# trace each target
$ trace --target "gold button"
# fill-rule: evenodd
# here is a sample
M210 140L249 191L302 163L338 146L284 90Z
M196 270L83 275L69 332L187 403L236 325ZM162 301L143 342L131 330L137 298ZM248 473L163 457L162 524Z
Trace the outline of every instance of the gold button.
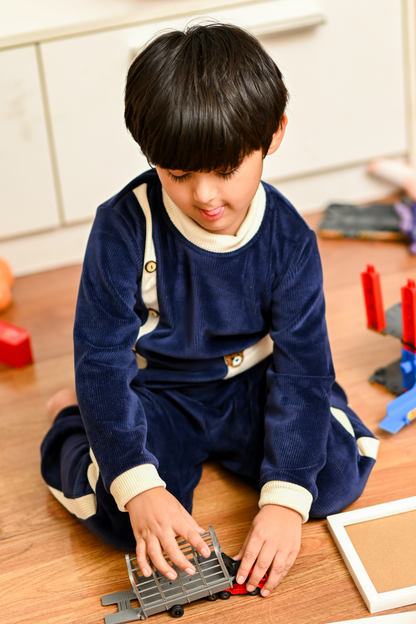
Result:
M149 308L148 311L149 315L150 315L154 317L158 317L160 313L157 310Z
M148 261L145 266L145 270L150 273L152 273L156 270L157 266L157 265L155 261Z
M224 357L225 360L228 366L235 367L237 367L241 365L244 359L244 353L242 352L239 352L225 356Z

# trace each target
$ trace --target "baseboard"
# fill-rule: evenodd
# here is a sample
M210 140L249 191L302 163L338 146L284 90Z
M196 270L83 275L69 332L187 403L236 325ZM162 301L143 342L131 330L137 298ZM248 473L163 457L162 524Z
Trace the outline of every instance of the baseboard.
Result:
M4 241L0 241L0 256L5 258L10 264L16 277L82 263L89 234L91 227L91 223L75 225Z

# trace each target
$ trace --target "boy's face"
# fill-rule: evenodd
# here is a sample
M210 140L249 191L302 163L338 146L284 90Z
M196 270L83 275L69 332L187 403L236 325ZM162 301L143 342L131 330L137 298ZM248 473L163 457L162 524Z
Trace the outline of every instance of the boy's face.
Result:
M161 183L171 200L186 214L207 231L218 234L235 235L243 221L253 198L259 186L263 167L263 152L259 150L253 152L243 160L239 167L232 171L213 171L206 173L164 169L156 167ZM275 152L282 141L287 123L286 115L279 130L274 134L268 154Z

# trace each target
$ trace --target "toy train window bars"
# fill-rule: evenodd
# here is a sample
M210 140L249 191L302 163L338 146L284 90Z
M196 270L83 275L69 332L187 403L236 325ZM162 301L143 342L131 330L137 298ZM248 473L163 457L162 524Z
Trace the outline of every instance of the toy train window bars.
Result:
M223 553L213 528L209 526L209 531L201 536L211 551L210 558L204 558L186 541L177 542L184 556L194 565L196 572L191 577L175 565L165 553L164 555L169 564L177 571L177 578L171 581L163 575L151 564L152 576L148 577L144 576L137 564L137 559L127 554L126 561L132 589L103 596L101 601L104 606L117 604L119 611L105 616L105 624L118 624L146 619L150 616L165 611L169 611L172 617L178 618L184 614L183 605L202 598L213 601L219 598L224 600L235 594L244 594L258 595L268 576L264 576L259 585L253 592L248 592L245 585L234 583L240 562L232 559ZM138 608L133 608L130 601L138 601Z
M401 301L385 311L383 307L380 276L373 265L367 265L367 270L361 274L367 317L368 327L384 335L390 335L400 339L402 343L402 358L384 368L377 369L374 374L370 377L370 381L382 385L395 394L400 395L387 405L387 416L378 424L381 428L391 433L396 433L416 419L416 290L414 279L408 279L407 284L401 288Z

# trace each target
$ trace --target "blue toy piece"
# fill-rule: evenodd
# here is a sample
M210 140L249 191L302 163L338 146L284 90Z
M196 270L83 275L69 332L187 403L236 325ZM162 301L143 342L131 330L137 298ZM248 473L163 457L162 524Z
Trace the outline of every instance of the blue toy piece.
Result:
M383 429L393 434L394 434L401 430L405 425L409 425L412 421L416 419L416 385L410 390L409 390L392 401L387 406L387 416L380 422L379 426Z
M406 391L412 389L416 382L416 377L415 373L416 369L416 354L406 349L402 349L402 361L400 365L400 369L402 373L403 387Z

